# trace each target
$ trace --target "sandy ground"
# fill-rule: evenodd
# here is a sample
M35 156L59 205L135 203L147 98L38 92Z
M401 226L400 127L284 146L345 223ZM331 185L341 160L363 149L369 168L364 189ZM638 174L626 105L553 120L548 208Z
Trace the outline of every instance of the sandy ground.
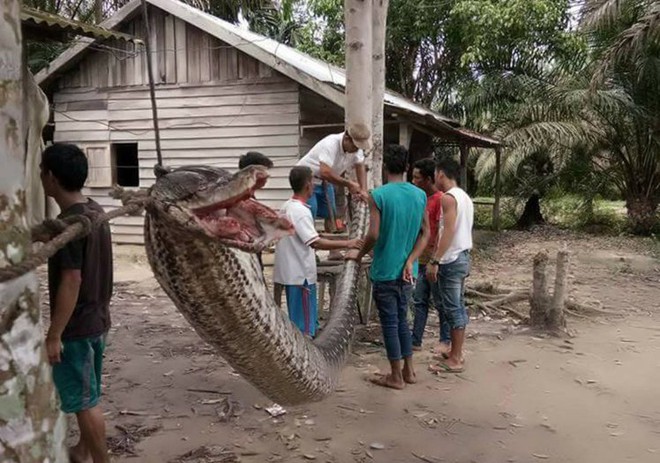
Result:
M542 248L553 252L566 243L573 253L572 282L573 294L585 301L596 299L621 316L569 318L568 323L575 336L568 339L543 337L505 320L476 319L470 324L467 346L467 371L461 375L433 375L427 371L437 320L432 317L424 353L416 355L419 383L402 391L383 390L364 381L365 376L387 365L374 319L369 327L361 327L338 392L323 402L288 408L286 414L274 419L263 409L273 404L239 376L196 335L157 286L139 248L116 249L116 291L112 307L114 321L107 352L103 403L115 462L231 462L464 462L487 463L547 461L569 463L660 462L660 261L655 258L649 243L623 238L594 238L543 230L533 234L482 235L471 278L512 286L530 284L532 256Z

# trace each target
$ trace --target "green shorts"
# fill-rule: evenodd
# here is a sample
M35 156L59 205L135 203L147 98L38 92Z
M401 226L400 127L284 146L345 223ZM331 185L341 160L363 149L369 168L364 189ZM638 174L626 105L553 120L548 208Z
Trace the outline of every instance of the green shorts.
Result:
M53 366L53 379L60 398L61 408L64 413L75 413L95 407L99 401L101 393L101 377L103 358L103 354L105 347L105 335L94 337L62 341L63 347L61 355L61 362Z

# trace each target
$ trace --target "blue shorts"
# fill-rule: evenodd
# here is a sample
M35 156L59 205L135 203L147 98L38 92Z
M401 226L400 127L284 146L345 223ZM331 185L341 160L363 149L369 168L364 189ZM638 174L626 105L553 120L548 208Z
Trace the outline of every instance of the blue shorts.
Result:
M64 413L75 413L95 407L98 403L101 395L101 381L103 357L105 346L105 335L94 337L62 341L63 348L60 356L61 362L53 365L53 379L60 399L61 409Z
M322 218L331 218L329 211L328 201L326 201L326 196L324 192L323 185L314 185L314 191L307 203L310 207L315 218L319 217ZM334 187L331 183L326 183L327 196L335 218L336 216L336 208Z
M315 336L317 324L317 297L316 284L308 284L306 280L303 285L284 285L289 316L290 320L301 330L303 334L310 336Z

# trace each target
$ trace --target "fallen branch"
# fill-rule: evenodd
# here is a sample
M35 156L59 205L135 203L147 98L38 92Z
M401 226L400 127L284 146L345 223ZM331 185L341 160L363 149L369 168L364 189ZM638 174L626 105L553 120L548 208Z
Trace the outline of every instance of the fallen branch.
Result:
M614 311L610 311L600 308L585 304L578 303L578 302L571 298L566 301L565 308L570 310L574 312L588 312L596 314L607 315L622 315L619 313Z

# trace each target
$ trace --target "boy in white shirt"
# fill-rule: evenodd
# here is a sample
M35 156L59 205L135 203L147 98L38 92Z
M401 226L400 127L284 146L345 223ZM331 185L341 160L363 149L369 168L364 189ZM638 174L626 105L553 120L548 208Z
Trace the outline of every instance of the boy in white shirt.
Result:
M332 240L321 238L315 228L311 209L307 203L314 190L312 169L305 166L296 166L290 172L289 181L294 194L283 206L281 211L294 226L295 234L281 239L276 246L275 263L273 281L284 286L290 320L306 335L312 337L316 335L317 315L317 298L316 291L317 269L314 249L330 250L361 247L361 240Z

